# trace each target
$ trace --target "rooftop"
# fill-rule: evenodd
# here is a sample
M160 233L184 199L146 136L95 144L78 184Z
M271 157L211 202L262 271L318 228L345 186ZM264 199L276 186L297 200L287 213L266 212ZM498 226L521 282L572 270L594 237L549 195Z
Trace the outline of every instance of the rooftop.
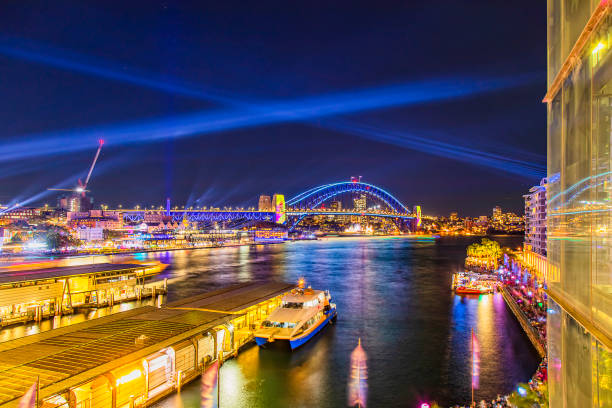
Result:
M245 283L210 292L172 303L165 307L159 308L148 306L5 342L0 344L0 407L13 407L29 387L40 377L41 398L61 392L117 368L217 326L233 318L238 311L274 297L295 287L286 283ZM135 341L141 334L148 337L144 343Z
M0 284L7 283L43 280L54 278L58 278L81 275L106 272L115 272L125 270L145 269L147 265L126 263L127 264L101 263L98 264L69 266L47 268L23 270L16 270L0 268Z

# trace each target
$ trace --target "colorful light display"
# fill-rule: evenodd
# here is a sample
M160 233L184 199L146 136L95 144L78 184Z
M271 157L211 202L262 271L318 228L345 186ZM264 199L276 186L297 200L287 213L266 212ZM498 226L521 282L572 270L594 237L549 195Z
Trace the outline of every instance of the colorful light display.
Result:
M359 338L358 344L351 354L351 365L349 381L348 405L352 407L361 407L365 408L367 403L367 356L361 345L361 342Z

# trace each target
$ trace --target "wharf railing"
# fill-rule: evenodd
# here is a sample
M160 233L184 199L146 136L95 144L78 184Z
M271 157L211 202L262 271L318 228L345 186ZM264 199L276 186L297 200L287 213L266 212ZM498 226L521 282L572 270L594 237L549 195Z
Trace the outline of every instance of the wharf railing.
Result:
M524 330L530 340L542 358L546 358L547 354L546 345L539 332L530 322L528 317L521 309L506 287L502 287L501 292L504 299L510 308Z

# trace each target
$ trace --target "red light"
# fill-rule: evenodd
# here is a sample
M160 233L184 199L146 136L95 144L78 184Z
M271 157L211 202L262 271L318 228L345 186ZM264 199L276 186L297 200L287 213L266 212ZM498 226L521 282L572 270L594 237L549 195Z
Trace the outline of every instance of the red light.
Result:
M99 139L99 145L103 145L105 143L104 139Z
M430 408L430 405L427 403L422 403L420 407L421 408Z

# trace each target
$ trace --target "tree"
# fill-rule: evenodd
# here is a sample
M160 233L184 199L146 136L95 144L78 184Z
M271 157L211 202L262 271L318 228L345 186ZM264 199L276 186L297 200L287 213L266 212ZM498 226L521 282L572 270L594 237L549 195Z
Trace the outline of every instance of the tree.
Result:
M122 238L125 234L121 231L119 231L113 230L105 229L103 230L104 240L110 240Z
M76 247L81 245L81 241L73 237L70 232L63 228L59 227L55 227L48 230L46 234L45 240L47 244L48 249L59 249L67 247L72 246Z

